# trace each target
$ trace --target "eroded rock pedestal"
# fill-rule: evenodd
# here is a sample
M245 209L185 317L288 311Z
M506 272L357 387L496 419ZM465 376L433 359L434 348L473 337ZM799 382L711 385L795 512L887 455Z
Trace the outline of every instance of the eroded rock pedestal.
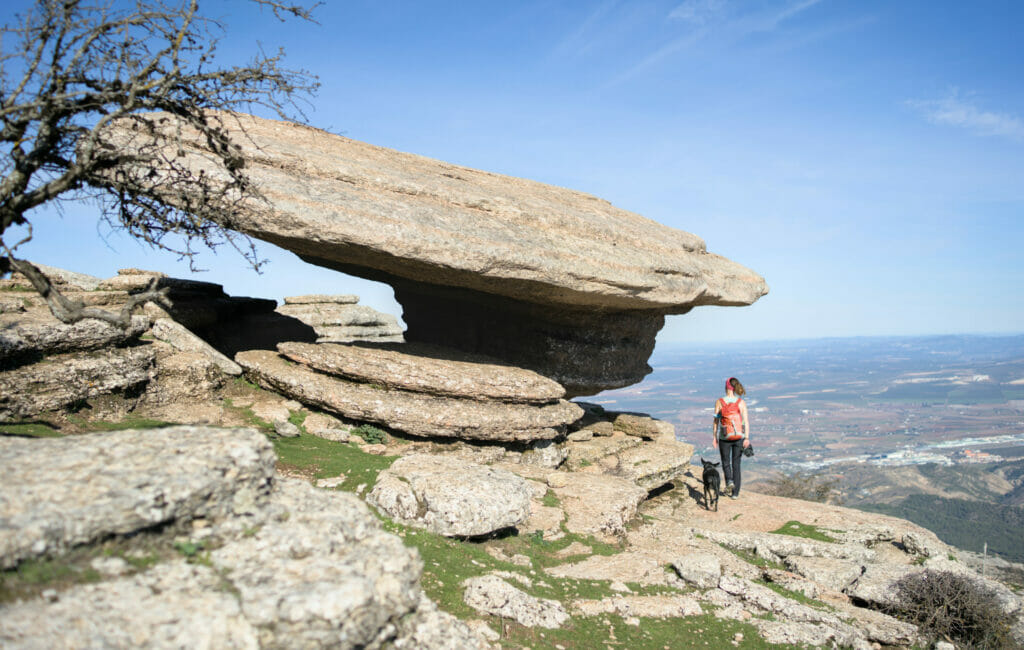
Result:
M557 379L572 397L636 383L651 370L646 363L665 314L682 314L699 305L749 305L768 291L763 279L751 270L707 251L704 241L692 234L669 228L586 194L531 181L484 172L374 146L299 125L231 114L223 119L246 162L246 171L268 199L233 217L232 228L292 251L310 263L391 284L403 306L407 340L433 343L473 353L480 352ZM114 125L107 134L112 146L129 150L166 138L168 154L185 151L174 163L217 176L202 154L204 143L191 129L166 115L156 114L152 131L140 129L136 121ZM146 184L156 169L121 169ZM175 205L182 198L169 193L163 200Z

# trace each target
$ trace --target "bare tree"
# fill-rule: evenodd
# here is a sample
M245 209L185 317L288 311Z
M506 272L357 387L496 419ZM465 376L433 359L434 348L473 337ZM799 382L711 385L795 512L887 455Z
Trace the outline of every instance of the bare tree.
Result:
M97 200L103 220L156 247L175 252L192 261L198 243L211 249L228 242L258 270L260 263L251 241L230 230L236 211L261 199L259 191L245 173L245 163L231 137L232 112L268 109L283 119L304 121L298 101L310 96L319 84L308 73L282 67L282 51L271 56L259 51L246 66L218 67L214 56L224 25L199 13L199 0L142 0L96 4L75 0L38 0L30 10L0 31L0 233L0 274L14 270L28 278L59 320L69 323L91 317L127 327L132 309L146 301L164 299L156 285L133 297L120 313L109 312L65 298L33 264L15 257L15 249L32 239L31 211L44 204L86 199ZM142 145L123 147L104 136L114 123L128 123L139 134L167 133L167 123L174 122L179 146ZM198 133L214 173L192 170L182 163L181 127ZM272 11L281 20L291 16L311 21L311 8L272 0L249 0L255 5ZM21 227L17 243L3 240L12 227ZM174 194L178 199L172 207L159 198Z

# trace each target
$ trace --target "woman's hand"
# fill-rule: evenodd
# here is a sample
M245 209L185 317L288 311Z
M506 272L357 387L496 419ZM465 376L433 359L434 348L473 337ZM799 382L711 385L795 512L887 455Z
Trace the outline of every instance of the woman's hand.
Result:
M717 437L716 437L714 438L713 439L713 447L714 449L718 449L719 445Z
M750 439L745 437L743 440L742 447L745 448L749 447L750 443L749 440Z

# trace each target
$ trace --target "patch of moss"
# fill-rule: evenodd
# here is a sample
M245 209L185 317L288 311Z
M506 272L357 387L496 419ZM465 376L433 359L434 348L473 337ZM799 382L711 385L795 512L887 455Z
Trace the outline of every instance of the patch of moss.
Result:
M770 568L784 570L785 566L778 562L762 558L751 551L731 548L723 544L720 544L722 547L748 563L761 568Z
M549 507L557 507L560 505L560 501L552 489L548 489L542 499L542 505Z
M770 532L776 534L780 534L811 539L826 542L834 543L839 541L826 533L827 529L820 529L816 526L802 523L798 521L791 520L782 525L779 529ZM836 531L827 531L830 532L838 532Z
M379 456L366 453L353 444L335 442L303 433L294 438L279 438L272 441L280 463L283 468L295 469L316 479L345 475L345 480L338 488L355 493L359 485L373 486L380 471L389 467L397 457L391 456Z
M824 602L810 598L801 592L791 590L781 585L765 580L756 580L756 582L787 598L811 607L817 609L833 611L833 609Z
M0 435L9 436L38 438L57 437L62 437L63 435L56 427L44 422L23 422L21 423L4 423L0 424Z

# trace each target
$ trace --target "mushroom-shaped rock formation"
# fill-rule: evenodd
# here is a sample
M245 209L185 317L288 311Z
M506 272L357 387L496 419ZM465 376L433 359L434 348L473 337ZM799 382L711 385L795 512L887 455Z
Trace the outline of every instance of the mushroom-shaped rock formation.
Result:
M617 208L594 196L533 181L485 172L370 145L305 126L232 114L223 123L239 132L234 141L268 204L253 201L251 211L234 217L230 227L290 250L311 263L390 284L403 308L406 341L431 343L495 357L549 376L564 386L570 397L637 383L650 371L647 361L666 314L682 314L699 305L749 305L767 292L765 281L751 270L706 250L703 239ZM108 133L113 146L130 149L152 143L153 135L133 122L123 122ZM187 125L181 125L185 163L197 172L218 173L202 155L203 144ZM169 135L179 127L170 116L154 115L155 133ZM183 199L170 194L164 199L173 205Z

